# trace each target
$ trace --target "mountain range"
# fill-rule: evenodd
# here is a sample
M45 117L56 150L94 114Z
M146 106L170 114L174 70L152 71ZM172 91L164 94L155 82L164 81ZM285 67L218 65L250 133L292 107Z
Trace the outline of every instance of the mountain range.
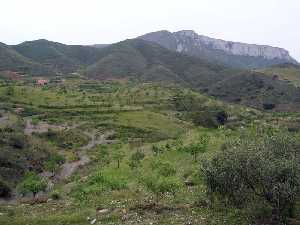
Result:
M296 60L292 58L287 50L280 48L263 45L248 44L237 42L227 41L216 39L201 35L199 35L195 32L191 30L184 30L172 33L168 31L161 31L149 33L139 37L139 38L157 43L166 48L175 51L193 56L216 63L220 63L231 67L247 69L261 68L282 63L292 63L297 64Z
M265 46L250 45L217 40L198 35L192 31L182 31L174 33L166 31L160 31L153 33L147 34L138 38L122 41L116 44L87 46L73 45L67 45L42 39L34 41L28 41L18 45L10 46L0 43L0 71L9 70L29 74L35 76L47 76L62 75L77 72L90 78L103 80L110 79L132 79L144 82L157 82L172 83L192 88L199 91L226 101L242 104L262 109L270 109L283 111L292 110L300 110L300 89L295 85L277 76L270 76L262 67L288 64L298 70L297 61L292 58L286 50ZM256 70L249 71L249 67Z

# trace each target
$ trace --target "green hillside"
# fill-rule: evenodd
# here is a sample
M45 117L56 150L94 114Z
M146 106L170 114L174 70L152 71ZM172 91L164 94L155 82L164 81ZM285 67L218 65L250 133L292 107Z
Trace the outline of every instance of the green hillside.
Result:
M48 41L43 39L39 40L25 42L21 44L12 47L17 51L17 52L26 57L34 61L38 62L51 68L57 72L62 73L67 73L74 72L84 66L94 63L98 60L99 56L99 50L96 48L87 46L71 45L65 45L60 43Z
M300 111L299 94L300 90L293 84L297 84L298 80L298 68L290 66L286 67L278 66L263 70L255 71L240 70L228 68L224 66L175 52L162 47L160 45L140 39L131 39L114 44L101 48L86 46L66 45L45 40L41 40L26 42L15 46L9 47L5 45L1 45L1 70L10 70L25 73L31 75L45 76L59 74L63 76L75 72L88 78L100 80L130 80L140 82L158 82L166 84L174 84L181 85L218 98L218 99L262 109L277 111ZM276 71L279 75L273 76Z
M0 71L9 70L16 72L20 72L29 74L34 75L48 75L53 74L53 71L49 68L31 60L23 56L17 52L12 48L2 43L0 43Z
M198 59L180 54L166 49L157 44L138 39L134 39L121 42L102 49L102 55L97 63L88 67L86 71L87 76L99 79L109 79L131 78L143 81L162 81L179 83L184 84L189 84L193 83L194 86L204 88L219 80L220 80L234 72L222 66L214 65Z
M133 39L118 43L102 49L100 60L86 69L85 73L88 77L102 80L109 79L134 79L140 81L171 83L183 85L216 97L222 100L246 105L262 109L282 111L300 111L300 90L280 79L274 79L268 76L263 73L230 69L223 66L209 63L205 61L168 50L154 43L138 39Z
M225 79L217 83L209 90L209 94L219 98L230 102L234 102L238 104L242 104L254 107L268 110L287 111L299 111L300 101L300 94L299 90L295 86L291 84L278 79L274 79L270 76L268 76L263 73L251 72L239 74L228 79Z
M272 209L268 203L250 194L250 190L239 195L250 198L237 205L231 204L227 198L218 198L219 194L210 195L209 183L203 169L207 162L215 162L216 167L220 161L216 157L231 153L220 162L230 161L230 155L240 157L235 150L241 147L234 144L253 140L260 141L259 136L284 134L288 132L289 143L299 147L298 142L292 142L294 136L298 137L300 130L300 118L298 113L283 114L267 113L233 104L225 103L178 85L153 83L104 81L73 78L66 78L64 83L51 83L43 87L25 83L0 81L0 199L0 225L21 225L25 224L42 225L66 224L70 225L91 224L93 220L95 224L185 224L186 220L194 224L204 224L245 225L272 221ZM277 155L281 160L267 162L278 167L269 167L266 179L278 183L277 174L284 180L294 162L288 158L289 145L285 145L285 156ZM294 220L299 220L298 213L300 208L296 204ZM226 174L226 170L213 177L217 179ZM279 141L276 145L283 144L280 139L274 138L268 141ZM265 151L268 142L258 146ZM225 164L223 168L237 168ZM248 168L247 172L256 171ZM265 163L259 165L260 170Z

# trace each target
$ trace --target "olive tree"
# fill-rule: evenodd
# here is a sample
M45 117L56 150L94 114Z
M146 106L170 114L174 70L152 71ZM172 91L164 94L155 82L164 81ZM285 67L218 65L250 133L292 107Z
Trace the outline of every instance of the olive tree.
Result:
M125 155L124 151L122 150L122 146L119 144L118 144L114 146L112 153L112 157L116 162L117 160L117 166L118 170L120 168L120 164L123 159L124 159Z
M18 186L19 191L23 194L30 193L30 192L33 193L34 197L38 192L43 191L45 191L47 187L47 181L38 175L33 172L28 172L25 176L23 180Z
M220 198L226 198L230 202L239 206L243 206L250 202L267 204L271 208L272 218L276 223L283 221L288 217L292 217L296 198L299 194L300 186L300 166L299 153L300 149L299 138L280 132L275 134L267 135L263 137L251 137L240 139L231 143L224 145L220 152L214 155L213 157L202 162L202 171L207 187L210 196L216 196Z

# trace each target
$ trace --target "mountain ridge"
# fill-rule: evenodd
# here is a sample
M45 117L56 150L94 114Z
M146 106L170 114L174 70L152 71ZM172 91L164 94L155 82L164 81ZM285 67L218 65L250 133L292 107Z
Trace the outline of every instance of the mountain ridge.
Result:
M103 80L116 79L134 80L144 82L174 83L184 87L188 87L211 96L214 96L222 100L246 105L261 109L266 106L279 111L292 110L300 111L300 89L291 83L288 83L284 80L275 78L259 71L252 71L225 66L221 63L215 63L206 57L202 58L170 50L157 43L144 40L140 38L126 40L103 48L97 48L89 46L85 46L65 45L60 43L41 40L26 42L16 46L0 46L0 56L3 60L0 62L5 64L5 60L16 57L18 61L8 61L10 67L0 67L0 71L6 69L18 72L19 70L24 71L28 74L44 76L47 74L40 68L50 70L52 75L59 74L66 74L74 72L78 72L88 78Z
M282 48L274 47L266 45L248 44L240 42L227 41L220 39L211 38L207 36L197 34L195 31L189 30L185 30L174 32L173 33L166 30L153 32L137 37L145 40L155 42L171 50L208 60L213 62L222 64L233 67L247 69L262 68L264 67L282 63L290 63L299 64L296 60L291 57L288 51Z

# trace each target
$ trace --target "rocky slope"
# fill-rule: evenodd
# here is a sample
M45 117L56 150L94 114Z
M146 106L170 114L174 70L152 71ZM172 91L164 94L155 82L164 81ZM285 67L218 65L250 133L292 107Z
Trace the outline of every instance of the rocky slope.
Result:
M224 64L229 66L248 69L264 67L281 63L297 63L297 61L290 56L287 50L280 48L263 45L247 44L243 43L226 41L212 38L198 34L190 30L185 30L172 33L168 31L160 31L147 34L140 37L139 38L149 41L155 42L171 50L202 58L207 60Z

